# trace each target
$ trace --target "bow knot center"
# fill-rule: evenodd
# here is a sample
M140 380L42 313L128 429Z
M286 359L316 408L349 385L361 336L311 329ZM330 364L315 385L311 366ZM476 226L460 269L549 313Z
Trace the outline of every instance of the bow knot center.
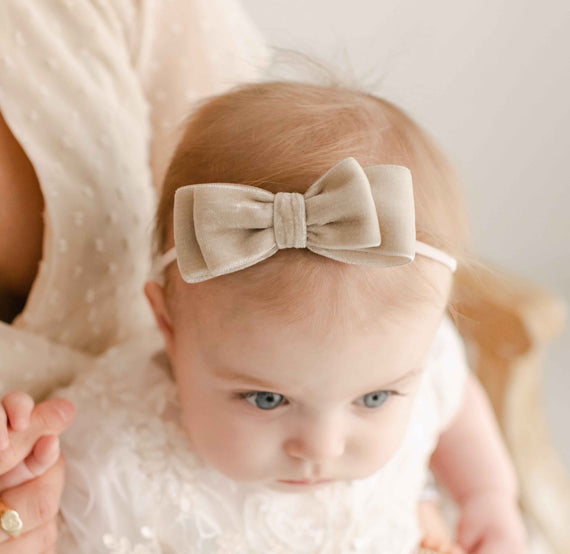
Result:
M305 248L307 244L307 233L306 216L305 199L303 195L299 193L278 192L275 196L274 201L274 231L276 243L279 249L290 248Z

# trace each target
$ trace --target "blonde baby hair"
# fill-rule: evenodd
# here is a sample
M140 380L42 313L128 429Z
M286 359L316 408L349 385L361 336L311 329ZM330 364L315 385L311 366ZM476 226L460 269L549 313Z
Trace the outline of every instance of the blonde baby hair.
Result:
M431 136L396 105L370 93L336 84L326 86L290 81L268 81L241 85L200 102L187 119L183 134L165 176L156 215L153 248L156 257L173 246L173 204L175 190L184 185L214 182L239 183L262 188L271 192L305 192L312 183L340 160L352 156L364 167L380 164L395 164L407 166L412 173L416 219L416 238L451 255L464 267L473 263L468 216L459 179L450 162ZM175 263L167 267L164 276L167 304L172 314L176 312L176 287L193 287L197 303L204 298L230 298L239 302L240 310L287 318L291 321L307 318L323 330L349 323L366 324L381 312L415 304L421 310L422 301L433 298L434 290L423 276L421 267L430 261L418 255L412 263L397 267L373 269L324 258L304 249L291 248L283 250L253 266L200 283L188 284L181 280ZM455 296L454 290L445 302L452 309Z

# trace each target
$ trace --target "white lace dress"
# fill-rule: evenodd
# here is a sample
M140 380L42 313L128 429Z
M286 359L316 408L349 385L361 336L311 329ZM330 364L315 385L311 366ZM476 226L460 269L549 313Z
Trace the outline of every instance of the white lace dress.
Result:
M469 369L463 343L450 319L445 315L437 332L403 443L389 463L368 479L337 483L309 493L286 493L232 481L205 463L197 456L179 422L178 397L160 335L155 330L125 345L111 349L97 361L93 370L81 374L72 386L57 393L74 401L79 410L75 424L62 436L62 449L68 461L66 486L62 500L62 520L59 554L111 553L116 554L258 554L352 554L408 554L415 551L420 540L417 518L417 502L426 478L427 465L439 435L458 410Z

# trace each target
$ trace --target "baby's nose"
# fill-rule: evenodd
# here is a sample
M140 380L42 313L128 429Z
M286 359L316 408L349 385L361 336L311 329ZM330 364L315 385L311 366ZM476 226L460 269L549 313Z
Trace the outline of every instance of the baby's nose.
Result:
M284 446L286 453L293 457L314 462L321 462L339 457L344 454L346 439L345 434L337 420L315 422L303 425L302 428L285 442Z

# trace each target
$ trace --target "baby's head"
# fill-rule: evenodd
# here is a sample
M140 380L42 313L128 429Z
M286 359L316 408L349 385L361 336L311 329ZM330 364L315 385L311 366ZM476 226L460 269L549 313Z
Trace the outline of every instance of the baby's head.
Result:
M306 490L310 487L282 481L359 479L373 474L391 458L402 441L429 349L441 318L453 301L453 272L442 263L421 255L405 265L381 268L336 261L302 248L286 248L247 268L195 283L184 282L175 262L164 269L164 285L150 280L144 288L164 338L179 390L184 425L197 452L221 472L236 480L256 482L288 490ZM443 154L425 132L394 104L360 91L296 83L272 82L242 86L203 102L190 117L165 179L156 218L155 249L160 255L174 246L173 221L174 192L181 186L203 183L239 183L275 192L304 192L340 160L353 156L363 168L380 164L404 165L413 174L416 238L454 257L460 265L467 258L468 240L467 220L457 177Z

